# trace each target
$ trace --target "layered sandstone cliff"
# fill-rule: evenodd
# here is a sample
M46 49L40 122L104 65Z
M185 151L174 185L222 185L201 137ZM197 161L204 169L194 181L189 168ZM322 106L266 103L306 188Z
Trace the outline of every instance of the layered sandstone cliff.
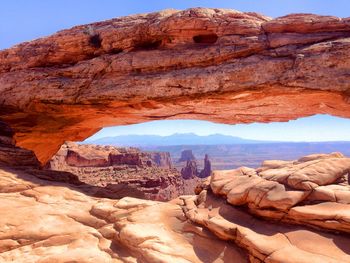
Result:
M136 148L131 148L85 144L81 145L71 142L66 142L49 162L45 169L57 171L64 171L76 175L80 181L93 186L103 187L111 191L120 191L121 188L128 188L130 193L133 191L138 193L137 197L153 200L158 200L165 201L173 199L181 195L193 194L196 186L200 182L200 178L183 178L179 172L174 168L172 168L172 162L169 153L165 152L143 152ZM130 194L135 197L135 192Z
M168 169L172 169L172 161L169 152L145 152L133 147L121 147L86 144L79 144L72 142L66 142L49 162L48 165L51 169L58 170L64 169L65 166L78 167L102 167L126 165L142 167L158 167Z
M211 165L211 163L207 154L205 154L204 163L203 169L199 170L198 167L198 165L195 159L191 159L187 160L186 164L181 170L181 175L184 179L191 178L206 178L210 176L212 172Z
M34 151L42 163L46 163L66 140L75 141L83 140L105 126L128 124L161 119L200 119L228 123L238 123L284 121L318 113L326 113L350 118L349 92L350 72L350 19L308 14L294 14L274 19L255 13L244 13L233 10L195 8L182 11L168 10L155 13L137 15L84 25L61 31L51 36L22 44L0 52L0 118L13 127L18 145Z

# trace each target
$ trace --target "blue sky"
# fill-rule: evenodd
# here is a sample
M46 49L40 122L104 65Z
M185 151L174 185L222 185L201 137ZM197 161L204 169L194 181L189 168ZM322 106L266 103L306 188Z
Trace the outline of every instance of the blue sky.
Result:
M263 124L264 123L241 124L234 125L220 124L205 121L189 120L171 120L155 121L132 125L105 128L87 140L94 140L99 138L119 135L138 134L156 134L164 136L176 133L195 133L198 135L206 135L218 133L251 139L279 141L350 141L350 120L341 118L324 115L317 115L309 117L303 118L287 122L278 122Z
M132 14L150 12L168 8L181 9L198 6L236 9L242 11L252 11L259 12L272 17L276 17L295 12L323 14L344 17L350 16L350 0L236 0L150 0L146 1L142 0L126 0L122 1L112 0L9 0L1 0L0 5L0 49L7 48L15 44L51 34L59 30L71 27L80 24L88 23Z
M169 8L182 9L201 6L205 7L228 8L244 11L255 11L272 17L276 17L292 13L311 13L344 17L350 16L350 0L227 0L151 0L147 1L141 0L127 0L123 1L109 0L3 0L0 4L0 49L4 49L21 42L49 35L59 30L82 24L138 13L151 12ZM124 134L153 134L168 135L174 133L194 132L200 135L205 135L215 133L220 133L254 139L303 141L350 140L350 120L323 115L309 117L286 123L254 124L246 125L225 125L199 121L158 121L129 126L123 126L104 129L94 136L96 138Z

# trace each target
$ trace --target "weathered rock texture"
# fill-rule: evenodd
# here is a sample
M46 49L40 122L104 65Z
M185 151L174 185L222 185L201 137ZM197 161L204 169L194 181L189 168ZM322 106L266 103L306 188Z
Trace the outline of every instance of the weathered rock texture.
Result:
M138 193L137 197L141 197L149 200L166 201L176 198L181 195L194 194L194 190L196 186L200 182L200 178L183 178L175 168L171 168L172 164L169 153L165 152L143 152L136 148L130 148L109 146L93 145L81 145L71 142L66 142L48 163L46 169L69 172L77 176L81 182L91 185L105 188L111 191L119 191L122 189L129 189L129 195L133 196ZM125 197L128 193L125 190ZM135 193L131 193L134 189Z
M200 119L228 123L238 123L284 121L318 113L326 113L350 118L350 19L308 14L295 14L273 19L254 13L244 13L232 10L195 8L183 11L169 10L156 13L129 16L77 27L61 31L52 36L21 44L0 52L0 118L13 128L18 145L34 151L42 163L46 163L66 140L76 141L84 139L105 126L135 123L160 119Z
M209 183L198 188L199 195L190 197L181 197L185 205L184 211L190 220L209 229L221 239L233 241L240 247L248 251L251 262L350 262L350 187L349 183L350 165L350 158L346 158L339 153L332 154L317 154L303 157L295 161L266 161L261 168L255 169L244 167L235 170L219 171L214 172ZM268 219L269 222L262 220L257 218Z
M144 167L159 167L168 169L172 169L172 163L170 155L168 152L145 152L133 147L123 147L107 146L88 144L79 144L72 142L66 142L49 162L49 166L53 169L60 170L60 166L87 167L103 167L125 165Z
M14 133L12 129L5 123L0 121L0 164L4 164L6 165L13 166L32 167L39 168L40 164L33 152L16 146L15 141L13 137Z
M308 156L293 162L268 161L258 170L246 168L214 174L210 181L198 188L198 195L183 196L170 202L151 201L128 197L119 200L91 197L91 189L84 186L43 180L23 169L14 169L0 164L0 210L5 213L0 218L0 262L128 262L143 262L147 263L160 262L231 262L336 263L350 261L349 198L350 189L346 177L349 166L349 159L337 154L332 155ZM273 218L276 211L284 211L287 216L274 222L263 220ZM295 191L311 191L310 195L304 195L304 201L300 201ZM293 198L299 200L289 208ZM292 221L287 217L295 210ZM249 182L243 183L243 178L249 178ZM291 190L287 189L287 184L293 186ZM258 176L262 181L256 182ZM276 209L276 203L281 205Z
M28 263L47 262L127 262L205 262L209 260L217 262L227 262L234 257L239 262L246 262L246 254L240 249L227 242L221 241L204 228L190 223L185 217L181 206L175 203L164 203L127 197L120 200L116 200L91 197L78 188L67 184L54 183L39 179L22 171L0 167L0 209L5 213L0 218L0 262L24 262Z
M258 216L283 222L288 222L350 233L350 187L349 183L350 167L350 158L345 158L340 152L327 155L323 154L319 154L307 156L295 161L288 162L284 161L266 161L261 168L255 169L244 167L235 170L217 171L212 174L210 186L214 193L226 197L228 203L238 206L244 206L248 208L249 212Z
M189 160L186 162L186 166L181 169L181 174L184 179L195 178L206 178L210 176L212 171L211 168L211 163L207 154L205 154L204 162L204 166L202 170L199 171L196 160Z
M167 203L130 198L116 200L95 197L106 193L106 189L84 184L70 175L57 177L66 183L43 180L37 177L52 180L55 173L40 171L32 149L42 163L47 162L65 140L81 140L105 126L134 123L157 119L182 118L204 119L228 123L282 121L319 113L350 117L350 19L302 14L272 19L257 14L215 9L192 9L183 11L169 10L157 13L131 16L65 30L49 37L22 44L0 52L0 151L10 153L0 155L0 210L5 214L0 217L0 261L6 262L247 262L350 262L349 170L350 160L340 154L307 156L296 161L268 161L259 169L242 168L230 171L215 172L209 183L198 187L196 196L184 196ZM79 163L77 155L72 154L69 158L75 164ZM18 144L30 150L24 150L14 145L13 134ZM93 165L102 165L104 161L93 159ZM85 157L84 164L92 164Z

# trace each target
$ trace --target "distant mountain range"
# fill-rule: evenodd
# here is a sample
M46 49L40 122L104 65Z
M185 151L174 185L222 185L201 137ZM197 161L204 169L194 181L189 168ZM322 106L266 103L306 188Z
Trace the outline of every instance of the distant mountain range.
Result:
M111 137L106 137L94 140L88 140L83 143L99 144L104 145L127 146L136 146L140 147L149 146L161 146L184 145L223 145L246 144L273 143L271 141L263 141L246 139L238 137L219 134L215 134L206 136L200 136L193 133L180 134L177 133L169 136L147 135L123 135Z

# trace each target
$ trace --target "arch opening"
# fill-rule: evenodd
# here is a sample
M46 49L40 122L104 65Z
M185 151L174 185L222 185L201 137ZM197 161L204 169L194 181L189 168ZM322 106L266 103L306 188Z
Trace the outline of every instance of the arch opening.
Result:
M311 155L291 161L267 161L257 169L245 167L212 173L210 182L201 182L194 195L163 204L130 199L118 200L92 199L88 196L119 198L129 196L160 200L167 200L180 194L176 189L193 188L191 182L206 177L213 168L226 165L224 158L232 154L240 158L234 165L247 165L253 155L266 154L266 143L256 143L252 149L245 145L232 153L232 145L218 148L201 157L192 149L183 149L176 160L185 164L172 174L169 165L170 156L161 151L109 146L78 144L64 144L52 164L69 165L74 173L41 169L34 153L19 146L33 150L43 166L65 141L82 141L104 127L141 123L155 120L186 119L204 120L230 124L282 122L320 113L350 118L349 89L350 77L349 48L349 19L309 14L294 14L272 19L263 15L219 9L194 8L185 11L169 10L157 13L136 15L71 28L48 37L21 44L0 52L0 149L7 151L0 159L12 162L11 166L26 165L15 171L7 167L0 185L4 194L3 211L11 211L2 223L13 227L5 229L14 240L4 243L6 253L20 255L23 245L36 243L25 256L48 254L40 248L45 245L53 259L51 244L61 260L60 239L38 242L37 233L50 237L57 235L57 226L68 224L73 232L64 239L84 240L65 254L81 259L86 254L104 257L105 261L111 258L132 260L121 248L130 248L130 255L153 261L164 256L159 249L167 252L166 257L180 259L177 251L184 251L185 260L204 261L214 255L213 260L229 260L243 252L247 260L284 261L286 252L292 256L289 260L310 262L314 259L349 261L349 221L349 175L350 159L339 153ZM144 252L139 245L140 234L143 239L161 245ZM273 154L291 153L290 147L281 149L273 141ZM214 237L207 230L229 243L208 242ZM24 243L15 231L17 225L28 240ZM34 231L31 222L20 218L36 220L39 231ZM306 236L314 240L312 249L304 243ZM151 214L158 218L153 226L147 220ZM206 230L204 247L200 226ZM234 242L245 250L230 249ZM285 129L281 132L269 132L276 136L290 131ZM90 233L102 242L91 242ZM256 141L245 131L243 138ZM210 256L207 247L217 247ZM112 181L121 178L127 173L126 181ZM62 184L47 181L56 179L66 183ZM315 125L313 129L319 133L324 131ZM168 245L169 237L177 242ZM254 133L262 135L262 127ZM145 218L148 227L144 234ZM214 136L216 148L219 138ZM44 207L34 210L27 207Z
M154 121L139 124L111 127L103 129L92 136L81 142L66 142L47 164L46 169L71 173L77 176L83 183L109 190L118 189L123 185L129 185L130 189L125 194L133 195L133 189L137 189L136 194L142 193L142 198L160 200L169 200L183 194L193 194L194 186L209 176L215 170L230 170L245 167L256 169L264 165L266 160L278 160L284 162L297 161L300 157L315 154L332 154L350 156L350 135L346 132L350 127L350 120L326 115L317 115L282 123L273 122L264 124L260 123L231 125L195 120L176 120Z

